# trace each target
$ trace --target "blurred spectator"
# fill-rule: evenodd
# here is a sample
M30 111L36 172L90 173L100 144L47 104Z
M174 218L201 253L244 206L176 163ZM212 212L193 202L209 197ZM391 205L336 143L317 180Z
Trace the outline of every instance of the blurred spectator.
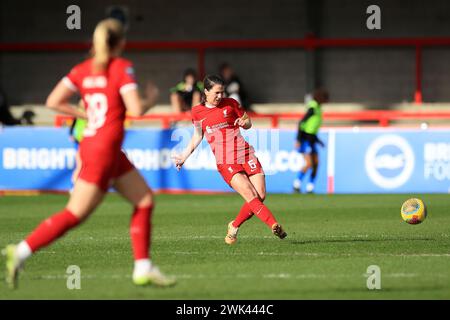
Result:
M16 125L27 124L32 125L33 123L33 119L35 115L33 111L27 110L24 111L21 118L19 119L14 118L10 110L10 107L7 101L6 95L0 86L0 123L6 125Z
M192 69L188 69L184 71L183 80L174 87L170 89L171 94L170 98L172 107L174 112L179 113L189 111L191 110L192 106L200 104L201 98L201 94L203 90L203 86L202 82L198 81L196 72Z
M87 120L79 118L74 118L69 132L71 140L74 142L77 149L76 157L75 158L76 166L72 174L71 178L72 186L70 190L71 193L80 172L82 163L81 157L78 149L79 145L83 138L83 132L87 125Z
M220 74L225 83L225 93L227 97L232 98L238 101L245 111L252 111L248 102L247 95L242 83L232 68L228 63L223 63L219 69Z
M106 18L112 18L117 20L121 22L125 31L127 31L129 27L128 20L128 11L126 7L121 6L117 6L113 5L115 6L110 7Z

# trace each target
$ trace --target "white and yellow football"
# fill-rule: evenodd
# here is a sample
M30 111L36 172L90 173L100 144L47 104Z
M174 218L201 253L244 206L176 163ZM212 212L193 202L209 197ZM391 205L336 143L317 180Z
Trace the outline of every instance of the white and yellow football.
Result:
M418 224L424 221L427 215L427 210L425 205L423 201L417 198L410 198L404 202L401 208L401 216L404 221L410 224Z

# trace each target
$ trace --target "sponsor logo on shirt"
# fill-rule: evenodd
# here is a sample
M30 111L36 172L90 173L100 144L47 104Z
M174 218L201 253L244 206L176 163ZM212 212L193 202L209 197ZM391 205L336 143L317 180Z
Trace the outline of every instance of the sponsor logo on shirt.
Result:
M82 87L87 89L96 88L105 88L107 85L107 79L103 76L91 76L83 79L82 86Z
M133 78L134 78L134 68L132 67L127 67L125 71L126 73L127 74Z
M228 122L221 122L223 123L216 124L212 126L206 126L205 131L210 134L218 130L229 127L229 126Z

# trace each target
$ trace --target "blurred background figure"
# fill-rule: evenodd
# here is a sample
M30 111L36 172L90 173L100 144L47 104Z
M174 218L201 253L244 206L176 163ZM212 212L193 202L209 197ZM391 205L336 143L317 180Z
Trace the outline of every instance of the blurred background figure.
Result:
M314 90L311 100L307 104L308 109L306 113L299 123L297 137L295 145L296 150L303 155L305 161L305 165L298 173L297 177L294 181L293 186L294 192L300 193L301 189L302 181L307 172L311 169L311 174L305 191L311 194L314 190L319 160L317 148L317 144L324 146L323 142L317 137L322 121L322 104L328 102L329 98L328 92L322 88Z
M121 22L125 32L127 32L129 27L128 18L128 13L126 9L126 7L114 5L109 8L106 18L112 18L117 20Z
M76 166L72 174L71 179L72 184L71 191L72 191L75 184L77 178L81 169L82 162L81 161L81 157L79 151L79 145L83 138L83 134L85 129L87 125L87 120L82 118L74 118L71 126L69 132L70 140L73 141L77 150L76 156L75 158ZM79 110L85 110L85 108L82 98L79 102L78 107Z
M247 95L242 83L239 78L235 73L233 69L229 64L225 62L220 65L219 70L221 76L225 83L225 91L226 97L232 98L239 102L245 111L251 112L252 111L248 102Z
M201 98L201 93L203 90L203 86L202 82L198 81L196 70L189 68L184 72L182 81L175 86L170 89L171 94L170 97L171 105L175 113L179 113L186 112L191 110L192 106L200 104Z
M30 110L25 110L22 115L20 119L16 119L11 112L10 109L5 92L4 92L0 85L0 123L6 125L22 125L20 124L29 125L33 125L33 118L35 117L35 113Z

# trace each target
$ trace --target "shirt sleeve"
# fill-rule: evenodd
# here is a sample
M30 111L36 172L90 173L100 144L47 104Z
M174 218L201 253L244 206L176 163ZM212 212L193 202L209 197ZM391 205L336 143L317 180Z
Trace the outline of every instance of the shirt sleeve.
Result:
M200 129L203 133L202 122L203 121L199 121L198 117L197 112L193 111L195 110L193 108L191 112L192 122L193 124L195 129Z
M77 67L74 67L62 80L63 83L66 87L74 92L78 92L79 85L80 83L80 79L81 75Z
M191 118L192 118L191 120L194 125L195 126L198 121L197 120L196 113L193 108L192 110L191 108Z
M125 63L123 67L121 76L119 82L119 91L121 95L125 94L127 91L138 88L135 78L135 75L133 65L130 63Z
M191 120L193 124L195 121L195 113L191 108Z
M185 91L185 86L184 82L180 82L175 85L175 86L170 88L170 92L172 93L183 92Z

